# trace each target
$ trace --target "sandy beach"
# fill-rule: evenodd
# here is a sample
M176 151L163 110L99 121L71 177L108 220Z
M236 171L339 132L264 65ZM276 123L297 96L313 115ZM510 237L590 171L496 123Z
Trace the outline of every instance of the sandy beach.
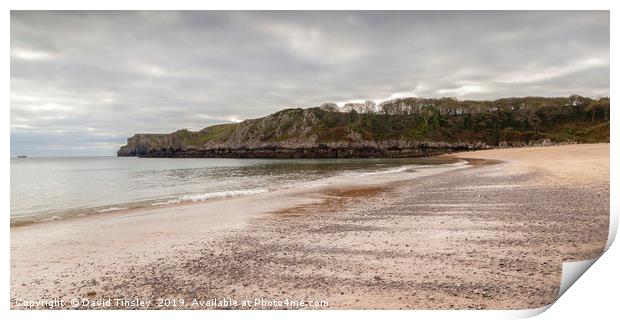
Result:
M349 181L329 186L180 205L136 210L15 227L11 227L11 309L26 309L24 302L58 298L67 302L58 308L72 309L69 300L86 298L94 304L77 308L92 309L382 309L524 309L541 307L554 301L558 294L562 262L591 259L601 254L607 240L609 217L609 143L487 150L447 155L469 161L443 170L399 174L397 178L369 177L363 181ZM211 305L214 299L279 301L249 306ZM148 301L148 305L104 305L95 303L109 298ZM313 302L309 305L278 305L285 300Z

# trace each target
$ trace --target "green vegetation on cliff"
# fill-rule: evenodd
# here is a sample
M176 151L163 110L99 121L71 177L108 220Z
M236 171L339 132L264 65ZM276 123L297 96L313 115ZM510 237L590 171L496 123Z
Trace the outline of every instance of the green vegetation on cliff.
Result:
M494 101L458 101L450 98L432 99L407 98L390 101L379 105L376 112L368 113L357 112L354 108L347 113L316 110L316 115L321 120L319 141L336 141L342 138L348 129L359 133L367 140L403 139L410 140L457 142L470 142L481 141L491 145L497 145L501 142L524 142L545 139L557 142L571 141L578 142L609 142L610 107L608 98L595 100L578 96L573 96L566 98L544 98L534 97L501 99Z
M342 109L333 104L324 104L319 107L304 109L286 109L262 118L248 120L235 124L226 124L211 126L197 132L184 129L167 135L137 135L128 140L128 145L119 150L119 155L147 154L164 150L165 154L195 150L274 148L311 148L320 145L329 147L366 146L381 148L378 144L391 141L409 143L484 144L490 146L512 145L516 146L530 144L539 141L588 143L597 142L609 142L610 99L606 98L594 99L574 95L569 97L549 98L536 97L508 98L491 101L461 101L450 98L433 99L405 98L387 101L377 106L368 101L364 104L347 104Z

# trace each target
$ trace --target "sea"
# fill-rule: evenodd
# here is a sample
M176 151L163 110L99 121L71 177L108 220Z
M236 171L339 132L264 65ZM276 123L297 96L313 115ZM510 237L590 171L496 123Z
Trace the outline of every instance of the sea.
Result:
M396 174L424 167L449 165L455 161L445 158L388 159L207 159L110 157L47 157L11 158L10 165L10 213L12 226L93 214L103 214L135 208L169 205L185 202L207 201L222 198L239 197L285 189L297 188L347 179L353 181L357 177L379 174Z

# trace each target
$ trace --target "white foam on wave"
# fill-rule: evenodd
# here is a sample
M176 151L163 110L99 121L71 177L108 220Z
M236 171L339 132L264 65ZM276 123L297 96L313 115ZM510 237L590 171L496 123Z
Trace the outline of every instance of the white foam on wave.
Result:
M411 170L421 166L413 165L405 165L407 166L403 166L385 170L374 171L372 172L368 172L360 174L360 176L367 176L385 174L399 173Z
M268 189L250 189L248 190L236 190L216 192L206 193L201 194L183 195L177 198L153 203L151 205L155 206L160 205L166 205L177 204L183 202L193 202L204 201L214 199L228 198L235 197L251 195L265 193L269 191Z
M426 165L422 164L417 164L403 165L386 169L374 171L358 173L360 172L344 174L337 177L339 178L364 178L380 176L390 177L394 177L397 173L413 173L422 174L425 172L432 171L451 170L457 168L462 167L468 162L464 161L458 161L453 163L437 164L430 164Z
M217 192L208 193L191 195L184 195L179 197L180 202L189 201L202 201L219 198L226 198L240 196L250 195L268 192L268 189L252 189L248 190L237 190Z
M178 199L174 199L170 200L157 202L152 203L151 206L168 205L172 204L176 204L180 202L180 200Z
M106 208L95 211L98 213L104 213L116 211L119 211L127 209L126 207L108 207L110 208Z

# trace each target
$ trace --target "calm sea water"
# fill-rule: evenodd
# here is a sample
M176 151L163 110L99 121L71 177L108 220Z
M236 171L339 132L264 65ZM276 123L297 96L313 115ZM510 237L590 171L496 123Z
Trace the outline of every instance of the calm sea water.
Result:
M65 214L80 214L102 213L143 206L150 206L190 201L200 201L216 198L240 196L286 188L292 188L319 182L339 176L353 176L372 172L408 170L418 166L435 165L448 162L448 160L428 159L320 159L271 160L267 159L157 159L102 157L52 157L44 158L11 159L11 222L16 223L56 219Z

